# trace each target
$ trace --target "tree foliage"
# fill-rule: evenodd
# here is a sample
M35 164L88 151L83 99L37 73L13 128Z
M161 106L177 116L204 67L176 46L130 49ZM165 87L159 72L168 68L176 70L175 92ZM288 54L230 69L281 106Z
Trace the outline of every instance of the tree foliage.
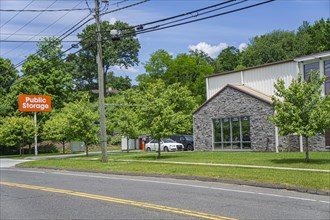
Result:
M205 76L213 73L213 67L208 61L202 53L180 54L174 58L165 51L163 50L159 50L152 54L149 60L145 65L145 68L148 74L148 75L139 76L138 80L141 85L145 83L149 84L156 81L157 79L161 79L168 86L175 83L179 83L180 85L189 89L199 104L205 101Z
M310 72L308 80L303 81L301 74L297 80L293 80L288 88L286 88L283 80L279 79L275 85L275 95L272 97L275 114L271 119L274 124L280 128L280 134L282 135L295 134L303 136L306 140L306 161L309 161L308 148L308 138L314 136L318 133L324 133L325 129L330 127L330 95L321 96L322 86L325 80L325 77L320 78L319 73Z
M1 84L0 91L0 99L2 100L0 103L0 115L5 116L9 116L11 111L12 113L14 110L12 103L12 99L11 101L9 96L10 88L17 79L19 76L16 69L13 66L10 60L6 59L4 59L0 57L0 80Z
M24 144L28 144L33 142L35 134L37 131L35 128L34 121L32 117L25 117L9 116L11 117L6 117L1 120L0 123L0 146L5 146L17 148L21 148Z
M134 35L135 31L134 28L123 22L118 21L112 25L107 21L103 21L101 24L102 46L104 79L107 79L106 74L110 72L110 68L116 65L122 67L127 68L138 64L138 54L140 47L139 41ZM78 87L80 90L89 91L97 88L97 80L98 74L96 60L97 50L95 41L96 37L95 29L96 30L95 24L87 26L78 36L81 41L82 50L76 55L70 55L70 59L75 62L74 77ZM111 32L115 30L122 30L119 40L115 40L115 35ZM126 31L130 33L130 35L125 35Z
M70 103L66 103L64 107L61 112L66 118L68 124L69 136L68 140L80 140L85 141L86 145L97 142L99 138L99 128L95 123L99 120L98 116L98 112L93 109L91 104L89 101L89 96L85 95L79 100Z
M259 36L256 36L251 39L249 44L242 54L240 62L241 66L250 67L260 65L267 63L289 59L310 54L322 52L330 50L330 20L319 19L312 26L307 22L303 22L303 25L299 27L297 31L293 31L275 30L270 33Z
M198 106L195 99L187 88L178 83L167 86L162 80L159 79L145 86L142 91L143 102L148 108L141 112L142 125L146 129L153 139L160 141L160 139L176 133L190 133L192 128L192 111ZM160 155L160 148L158 151L158 158Z
M52 98L52 108L63 108L64 102L73 101L75 97L73 80L69 70L69 66L62 60L64 56L62 52L62 47L60 42L53 38L47 38L38 44L38 53L28 56L27 60L22 67L22 71L24 74L24 78L19 81L11 90L17 95L20 94L35 94L50 95Z
M51 118L46 121L43 125L43 130L42 137L46 140L51 140L61 142L62 144L63 153L65 153L65 143L70 141L71 137L71 132L70 130L68 118L64 114L60 113L56 113L51 116Z
M216 58L214 62L215 68L214 72L221 72L230 71L236 69L240 64L240 56L241 54L239 50L233 46L230 46L225 49L221 51L217 58Z
M128 76L122 77L124 76L115 76L113 72L109 72L107 75L106 84L107 86L105 87L121 91L130 89L132 87L131 80Z

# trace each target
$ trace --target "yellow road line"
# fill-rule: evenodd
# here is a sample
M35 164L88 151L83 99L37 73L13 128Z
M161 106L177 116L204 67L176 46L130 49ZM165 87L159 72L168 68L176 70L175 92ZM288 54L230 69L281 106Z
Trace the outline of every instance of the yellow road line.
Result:
M140 202L129 200L121 199L117 198L98 195L72 191L68 190L59 189L46 187L15 183L7 182L0 182L0 185L23 188L28 189L38 190L57 193L81 197L105 201L122 204L129 205L146 208L159 210L174 213L201 218L213 220L235 220L237 219L227 217L214 215L205 213L188 210L165 206L148 203Z

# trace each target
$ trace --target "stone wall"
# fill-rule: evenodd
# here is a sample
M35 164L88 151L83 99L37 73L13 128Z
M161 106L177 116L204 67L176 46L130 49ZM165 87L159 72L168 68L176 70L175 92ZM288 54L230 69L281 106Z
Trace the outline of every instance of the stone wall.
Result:
M213 124L212 119L219 118L226 118L242 116L250 116L251 151L275 151L275 131L274 127L267 119L268 115L273 115L273 109L271 105L265 102L230 87L226 87L223 91L207 103L204 106L194 113L193 117L194 121L194 135L195 151L209 151L213 150L213 134L212 136Z
M193 126L195 151L213 151L213 123L212 119L221 118L228 118L242 116L250 116L251 151L275 151L275 130L273 125L267 119L268 116L273 114L273 109L271 105L247 94L239 91L231 87L226 87L222 92L208 102L193 114L194 125ZM279 152L292 152L300 150L299 137L295 135L288 136L279 136ZM325 147L325 139L324 135L318 135L309 139L309 147L310 151L328 151ZM305 140L303 140L304 146L304 152L306 149Z
M295 135L289 135L287 136L279 136L279 151L282 152L299 152L300 150L300 145L299 136ZM316 136L309 138L308 142L310 151L326 151L325 144L325 136L321 134ZM306 150L306 141L303 137L303 147L304 153Z

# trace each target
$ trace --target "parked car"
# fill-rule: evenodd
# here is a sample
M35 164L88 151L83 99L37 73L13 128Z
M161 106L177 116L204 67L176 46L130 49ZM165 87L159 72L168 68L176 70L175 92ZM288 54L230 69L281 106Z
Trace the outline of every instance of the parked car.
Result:
M175 141L169 138L165 138L160 141L160 149L163 151L182 151L183 149L183 144L175 142ZM145 150L148 151L158 151L158 141L156 140L152 140L145 145Z
M187 151L193 151L194 149L193 135L173 135L168 138L170 138L179 143L182 143L184 146L184 150Z

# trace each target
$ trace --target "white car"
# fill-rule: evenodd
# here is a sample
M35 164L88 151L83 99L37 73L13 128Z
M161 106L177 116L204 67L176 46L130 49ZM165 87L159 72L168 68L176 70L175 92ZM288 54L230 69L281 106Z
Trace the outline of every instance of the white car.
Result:
M183 144L175 142L174 140L167 138L160 140L160 149L163 151L182 151L183 149ZM158 141L156 140L152 140L146 144L145 149L147 151L158 151Z

